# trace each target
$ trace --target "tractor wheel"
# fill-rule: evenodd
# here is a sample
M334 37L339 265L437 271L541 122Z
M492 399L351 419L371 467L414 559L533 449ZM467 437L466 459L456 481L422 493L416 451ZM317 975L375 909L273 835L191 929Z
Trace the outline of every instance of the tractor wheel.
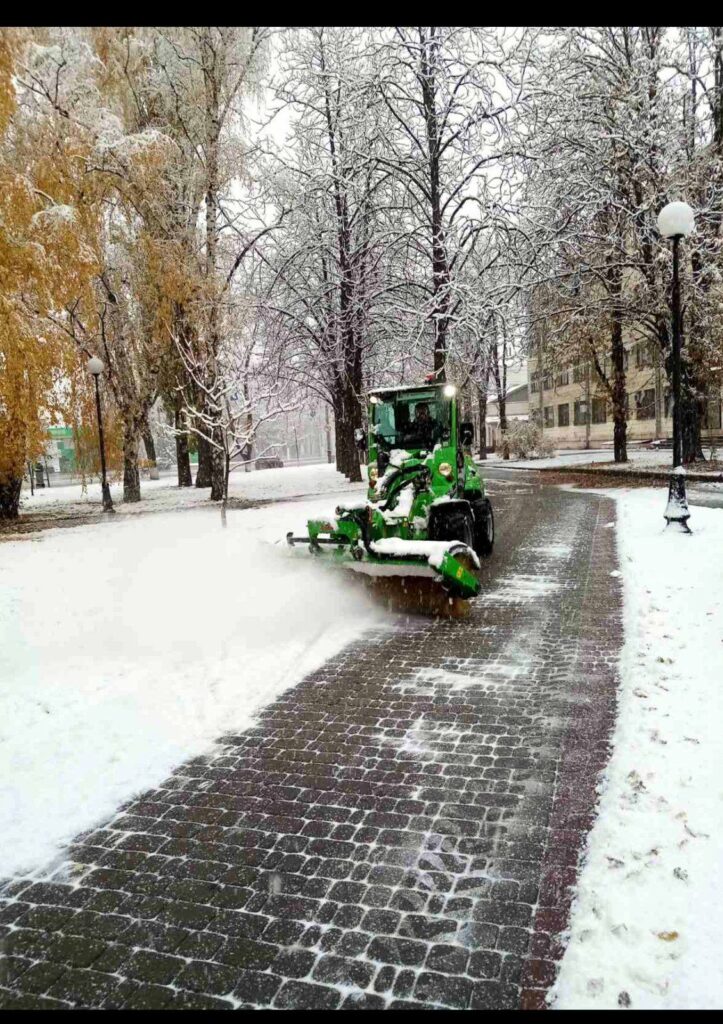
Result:
M494 516L491 504L487 498L476 503L474 509L475 516L474 549L479 556L488 557L492 552L494 544Z
M475 550L475 532L474 519L466 509L455 509L437 520L434 539L446 541L457 540Z

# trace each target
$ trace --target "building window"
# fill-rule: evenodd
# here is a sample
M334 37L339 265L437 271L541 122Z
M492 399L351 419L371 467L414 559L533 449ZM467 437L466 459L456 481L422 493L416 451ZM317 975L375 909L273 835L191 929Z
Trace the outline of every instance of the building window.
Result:
M552 376L549 372L544 376L543 383L543 390L551 390L553 385L552 384Z
M544 426L547 428L554 427L554 406L549 406L544 408Z
M627 372L629 365L629 351L626 349L624 349L623 354L623 369Z
M562 404L559 404L557 408L558 416L558 426L561 427L569 426L570 419L569 416L569 403Z
M584 399L574 402L574 425L586 425L587 421L587 403Z
M537 393L539 385L539 373L536 371L531 373L530 380L530 393Z
M663 411L664 418L668 418L672 419L673 413L673 396L670 388L666 387L664 391L664 413Z
M601 424L606 422L607 418L607 400L603 397L592 399L592 424Z
M540 427L541 418L539 409L533 409L531 415L532 421L536 426Z
M580 383L584 382L586 374L585 365L580 364L573 367L573 383Z
M655 389L646 389L635 393L635 416L637 420L646 420L655 418Z
M640 342L635 347L635 355L636 367L641 368L654 366L654 361L653 352L651 344L647 342Z
M556 381L556 385L559 387L564 386L569 384L569 369L565 369L557 374Z

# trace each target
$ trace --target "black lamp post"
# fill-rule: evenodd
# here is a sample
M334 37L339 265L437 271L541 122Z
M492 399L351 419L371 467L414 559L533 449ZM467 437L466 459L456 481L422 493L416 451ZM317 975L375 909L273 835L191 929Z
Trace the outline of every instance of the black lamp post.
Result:
M694 214L690 206L682 202L671 202L660 211L657 221L658 230L663 237L673 239L673 271L672 294L673 330L672 359L673 381L673 466L669 484L668 504L664 515L667 525L676 524L681 532L691 533L688 523L689 514L685 485L685 470L682 464L681 372L681 328L679 262L680 240L690 235L694 229Z
M103 511L113 513L114 509L109 486L107 481L102 417L99 388L99 376L104 370L104 363L97 357L92 357L88 360L87 367L88 371L94 377L95 385L96 405L98 422L100 455L102 479L102 493Z

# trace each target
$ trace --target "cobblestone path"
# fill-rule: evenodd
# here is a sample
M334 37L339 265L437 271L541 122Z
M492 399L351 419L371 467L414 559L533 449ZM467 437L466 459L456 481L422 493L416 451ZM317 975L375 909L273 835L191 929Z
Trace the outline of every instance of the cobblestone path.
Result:
M239 1008L532 1008L541 1006L556 969L579 852L591 820L597 775L604 764L614 708L620 617L612 501L502 478L490 488L497 514L497 549L485 567L485 587L469 618L461 621L398 619L396 628L368 634L264 710L255 729L224 738L209 755L184 764L159 788L133 801L102 827L79 838L48 878L12 881L0 896L0 1007Z

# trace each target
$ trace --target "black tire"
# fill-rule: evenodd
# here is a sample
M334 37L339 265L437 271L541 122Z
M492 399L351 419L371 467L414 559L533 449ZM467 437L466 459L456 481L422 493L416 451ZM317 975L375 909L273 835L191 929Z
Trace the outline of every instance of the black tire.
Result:
M474 505L475 528L474 533L474 549L480 557L489 557L493 551L494 543L494 516L491 504L488 499L482 499Z
M447 513L438 517L435 523L434 539L446 541L457 540L475 550L475 527L473 517L466 508L462 509L457 508L451 510Z

